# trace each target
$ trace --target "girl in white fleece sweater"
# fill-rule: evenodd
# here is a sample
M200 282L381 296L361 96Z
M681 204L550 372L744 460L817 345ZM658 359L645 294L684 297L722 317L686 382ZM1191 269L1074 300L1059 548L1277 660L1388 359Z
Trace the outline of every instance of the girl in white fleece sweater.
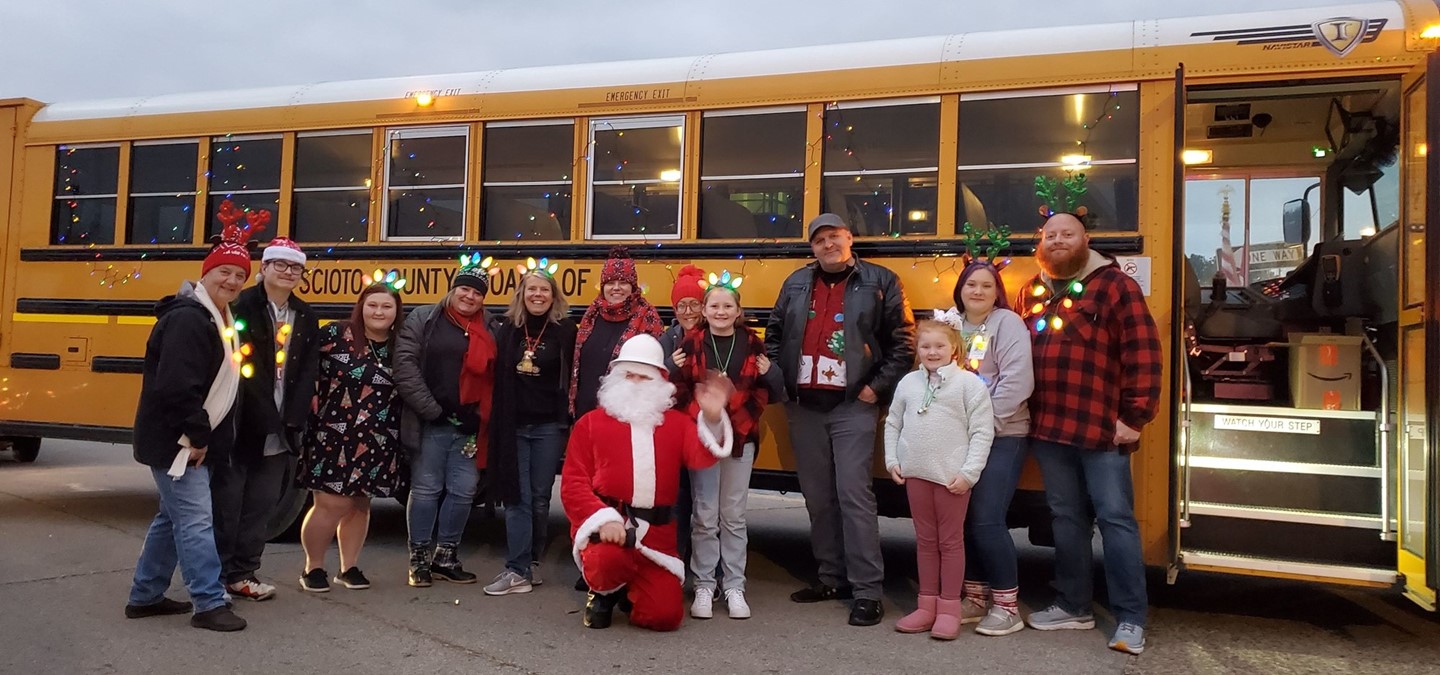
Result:
M956 639L961 629L961 595L965 574L964 524L972 486L981 478L996 428L988 388L978 376L955 363L960 339L953 327L930 319L917 323L917 351L921 367L905 376L898 384L885 423L885 462L893 481L906 487L916 538L919 591L916 610L898 621L896 631L907 633L929 632L937 639Z

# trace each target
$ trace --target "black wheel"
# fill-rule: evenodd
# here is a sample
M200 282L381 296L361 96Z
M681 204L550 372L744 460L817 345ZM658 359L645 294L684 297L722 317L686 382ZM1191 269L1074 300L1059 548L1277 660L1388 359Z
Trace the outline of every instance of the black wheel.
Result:
M268 541L298 541L304 514L314 502L310 491L294 485L292 481L287 481L286 491L282 494L272 514L266 530Z
M37 437L19 437L9 439L15 457L19 462L28 463L33 462L37 459L42 439Z

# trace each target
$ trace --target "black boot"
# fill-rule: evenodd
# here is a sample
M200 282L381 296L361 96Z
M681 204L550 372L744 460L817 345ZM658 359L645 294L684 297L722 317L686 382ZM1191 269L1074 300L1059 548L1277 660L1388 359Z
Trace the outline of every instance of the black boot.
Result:
M408 584L413 587L428 587L432 585L430 544L419 544L412 542L408 545L410 550Z
M477 575L464 570L458 558L456 544L441 543L437 545L433 563L430 570L433 577L453 583L470 584L477 582Z
M597 629L607 628L611 625L613 617L613 610L625 591L621 590L613 593L603 594L591 591L587 595L587 602L584 615L583 624L587 627Z

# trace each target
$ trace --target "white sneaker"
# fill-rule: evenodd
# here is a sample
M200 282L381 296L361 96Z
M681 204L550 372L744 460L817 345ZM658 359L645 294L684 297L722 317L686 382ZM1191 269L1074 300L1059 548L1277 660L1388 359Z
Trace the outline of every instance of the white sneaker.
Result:
M714 590L709 588L696 588L694 592L694 597L690 611L691 616L698 619L712 619L713 611L712 607Z
M727 604L728 616L733 619L748 619L751 615L751 610L745 599L743 590L737 588L727 589L724 593Z
M266 600L274 596L276 590L275 586L262 582L252 577L227 585L227 589L232 596L258 601Z

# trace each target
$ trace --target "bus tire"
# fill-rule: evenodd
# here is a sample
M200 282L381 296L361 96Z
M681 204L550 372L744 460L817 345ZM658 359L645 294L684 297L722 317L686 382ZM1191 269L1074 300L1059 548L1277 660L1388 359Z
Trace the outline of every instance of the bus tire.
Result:
M303 518L313 503L313 498L310 491L297 486L291 481L287 481L287 488L278 501L266 529L267 541L280 541L291 542L298 541Z
M37 459L41 444L42 439L38 437L11 437L9 441L10 446L17 461L24 463L29 463L33 462Z

